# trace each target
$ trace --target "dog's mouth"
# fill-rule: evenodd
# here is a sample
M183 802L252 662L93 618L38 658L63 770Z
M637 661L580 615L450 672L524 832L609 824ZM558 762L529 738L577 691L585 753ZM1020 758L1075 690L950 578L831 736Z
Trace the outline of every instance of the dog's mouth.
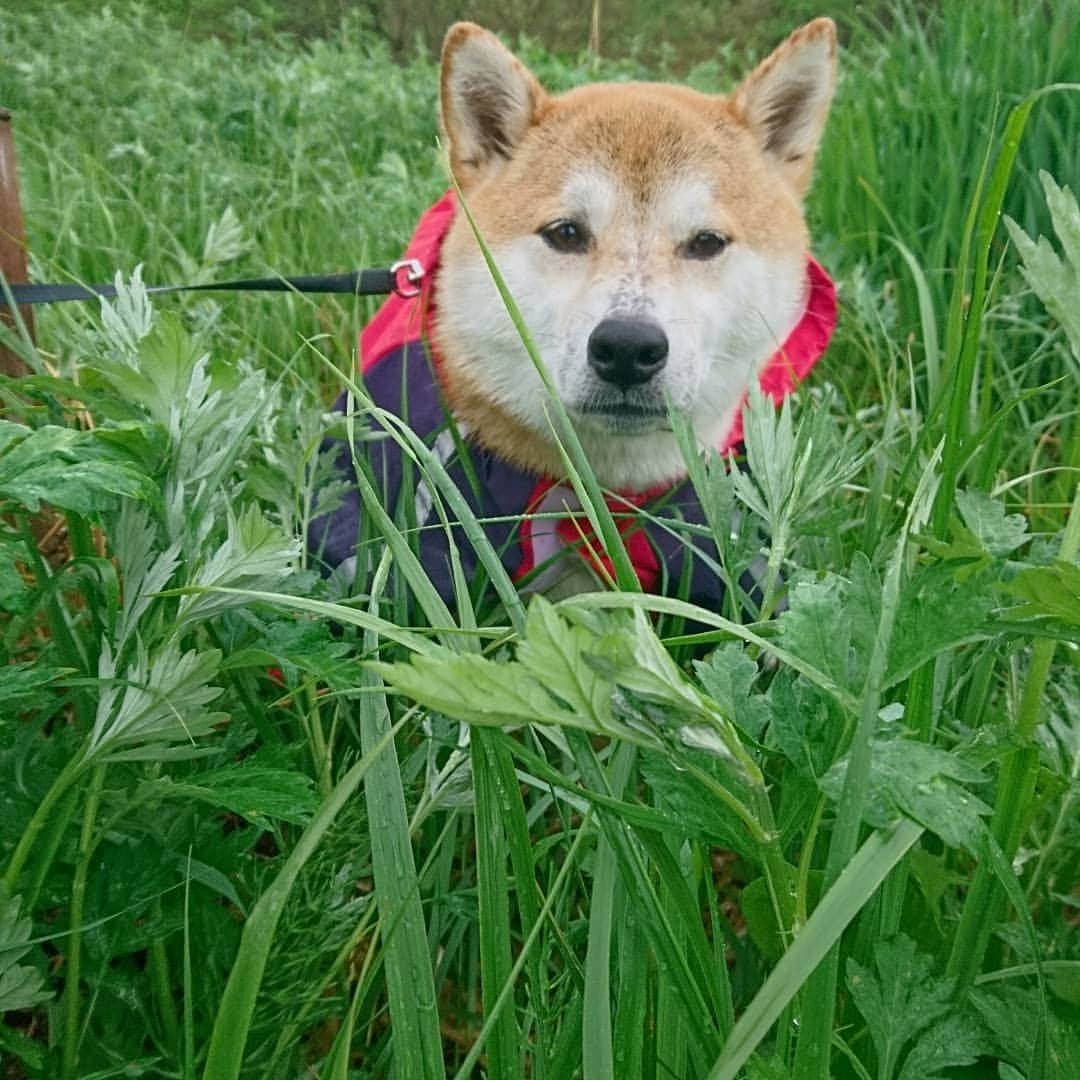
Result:
M667 424L667 411L663 404L623 398L594 398L585 402L574 410L578 415L611 432L631 434L655 430Z

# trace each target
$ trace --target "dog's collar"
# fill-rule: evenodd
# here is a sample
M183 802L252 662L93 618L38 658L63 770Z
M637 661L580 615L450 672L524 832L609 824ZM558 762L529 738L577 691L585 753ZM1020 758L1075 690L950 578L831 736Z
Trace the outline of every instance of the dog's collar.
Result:
M409 300L393 295L385 302L361 334L360 349L363 370L367 370L388 353L406 342L423 338L433 341L432 324L434 313L432 298L443 242L456 215L457 201L453 191L447 191L422 217L402 259L418 259L426 272L420 296ZM759 379L760 388L778 403L796 388L824 353L837 323L837 302L835 285L823 267L807 254L807 301L802 316L783 344L764 366ZM743 440L742 411L740 407L729 432L718 449L723 453L736 449Z

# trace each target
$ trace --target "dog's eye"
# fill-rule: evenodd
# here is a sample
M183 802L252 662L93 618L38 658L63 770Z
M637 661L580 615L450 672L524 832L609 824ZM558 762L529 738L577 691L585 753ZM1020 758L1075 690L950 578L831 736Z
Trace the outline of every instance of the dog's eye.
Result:
M550 224L539 230L539 234L552 250L560 253L577 254L584 253L589 246L590 238L585 227L571 220L561 219Z
M681 246L680 252L684 257L699 260L707 260L717 257L725 250L729 243L729 239L725 235L712 231L702 231L697 233Z

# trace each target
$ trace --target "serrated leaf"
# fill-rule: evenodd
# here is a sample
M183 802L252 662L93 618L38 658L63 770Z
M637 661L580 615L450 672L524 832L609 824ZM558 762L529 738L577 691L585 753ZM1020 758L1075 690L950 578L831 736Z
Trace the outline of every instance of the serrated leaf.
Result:
M41 706L49 700L49 684L63 675L63 670L34 662L7 665L0 669L0 715L15 716L24 711Z
M1022 514L1007 514L1002 502L983 492L971 490L963 490L956 493L956 504L967 527L980 546L989 554L996 557L1002 557L1021 547L1029 538L1027 520Z
M321 682L342 688L355 683L355 666L349 659L353 651L352 646L334 637L328 622L297 618L275 620L263 629L254 643L246 648L230 651L221 665L223 670L254 666L278 666L283 667L287 683L295 682L298 672L303 672Z
M185 780L162 779L153 782L168 793L194 798L229 810L253 823L265 826L271 820L281 820L296 824L306 824L318 803L310 778L295 770L264 766L254 760L197 773Z
M18 965L17 961L31 948L32 924L30 916L20 916L21 896L10 896L0 886L0 1016L9 1011L29 1009L51 997L51 992L41 990L44 983L44 976L33 967Z
M27 586L18 564L25 564L27 552L23 544L19 541L0 536L0 611L12 614L20 614L26 611L30 601Z
M1035 988L1025 988L1004 984L990 989L976 988L970 992L970 1001L984 1022L990 1039L998 1054L1025 1073L1029 1068L1036 1050L1036 1039L1039 1027L1038 1018L1042 1010L1039 991ZM1051 1011L1047 1014L1046 1049L1048 1060L1046 1076L1056 1078L1071 1078L1080 1075L1080 1031L1075 1023L1070 1023Z
M537 595L531 602L527 613L524 639L517 651L517 661L534 679L579 713L602 723L610 715L611 682L585 661L586 653L596 648L597 634L585 626L572 623L560 614L543 596Z
M991 580L983 574L975 574L961 578L945 563L919 568L903 586L890 643L885 687L896 685L919 667L947 650L987 637L986 624L994 605Z
M226 206L219 220L211 223L207 230L202 257L203 267L201 276L206 275L212 268L240 257L250 248L250 242L246 236L241 222L230 204Z
M758 666L749 656L742 645L730 643L716 648L706 660L694 662L695 671L705 690L718 706L721 712L733 720L739 728L755 739L759 739L771 716L768 700L764 695L751 692L759 673Z
M111 755L123 753L127 759L148 745L165 746L175 743L189 743L194 749L195 739L207 733L226 716L206 711L205 706L222 694L221 688L211 684L217 673L221 655L217 650L183 652L174 638L152 657L139 641L135 659L124 674L123 680L117 679L111 651L104 642L99 667L99 677L104 685L87 748L88 757L102 755L106 761Z
M854 560L850 579L831 573L818 580L803 579L795 582L789 592L788 609L780 615L780 639L785 648L829 676L840 685L853 691L861 691L865 678L878 627L880 603L880 585L866 557L860 553Z
M891 1078L903 1050L913 1038L950 1010L954 980L933 977L930 957L916 952L915 942L901 933L893 939L880 942L874 947L874 970L870 971L849 957L847 964L847 986L857 1007L865 1020L878 1057L880 1078Z
M283 534L280 529L267 519L256 504L251 503L237 515L230 510L226 512L227 535L225 539L197 570L189 582L190 587L206 589L241 589L271 592L289 573L301 548L298 541ZM246 597L217 592L203 592L183 596L179 607L178 622L209 618L231 608L246 605Z
M474 654L460 654L439 646L427 656L414 656L410 663L371 662L371 666L389 686L427 708L468 723L495 726L537 723L573 726L596 730L591 718L561 707L541 685L519 665L513 662L499 663Z
M146 473L130 462L122 452L96 433L48 425L33 431L0 419L0 433L4 438L4 447L0 455L0 498L15 501L27 510L37 513L43 500L62 509L88 515L101 509L110 496L119 496L153 502L159 498L158 487ZM16 439L12 434L13 427L22 437Z
M749 838L745 825L734 811L721 800L707 792L700 781L689 775L685 769L677 767L666 754L642 754L639 767L643 778L654 793L657 805L679 822L680 831L737 852L748 859L755 859L759 856L758 846ZM722 765L713 757L704 753L695 755L689 755L701 769L713 775L717 782L730 790L735 798L743 798L745 794L728 770L722 771Z
M941 837L947 844L977 853L984 830L982 818L990 814L990 807L963 786L987 781L985 776L954 753L914 740L874 740L864 820L876 827L886 827L902 816L910 817ZM847 767L847 757L836 764L822 780L821 787L834 800L839 799Z
M987 1052L987 1037L985 1031L971 1016L953 1013L928 1028L917 1040L905 1059L898 1080L942 1080L945 1075L942 1070L970 1065Z
M1021 605L1008 611L1009 617L1026 618L1046 617L1058 620L1072 626L1080 626L1080 566L1058 560L1047 567L1031 567L1022 571L1005 586L1006 591L1024 601Z
M773 717L769 732L770 740L800 773L818 781L833 764L845 725L844 718L831 698L818 688L789 672L781 670L768 689Z
M1016 222L1006 216L1005 221L1008 231L1024 262L1022 272L1051 315L1061 324L1076 356L1080 358L1080 309L1075 301L1080 291L1080 208L1070 188L1061 188L1047 172L1039 171L1055 230L1061 242L1063 257L1058 255L1047 237L1040 237L1036 243L1031 240Z

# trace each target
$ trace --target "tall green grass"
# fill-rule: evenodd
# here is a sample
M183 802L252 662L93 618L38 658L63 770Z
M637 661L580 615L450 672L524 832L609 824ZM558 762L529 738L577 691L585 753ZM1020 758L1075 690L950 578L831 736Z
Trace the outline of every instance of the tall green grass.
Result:
M1062 185L1079 175L1080 4L899 5L855 22L810 209L818 251L839 279L843 304L840 331L820 372L782 412L753 397L746 420L748 473L687 450L720 552L716 571L734 583L761 554L773 570L761 611L733 601L723 613L622 589L525 607L432 452L388 416L373 412L351 375L355 334L370 306L289 298L174 299L152 307L136 277L102 310L70 306L41 313L38 349L7 335L36 373L0 384L0 1054L13 1076L1070 1077L1080 1073L1077 914L1079 212ZM141 264L145 280L369 266L397 255L418 214L445 184L434 141L435 70L428 57L403 64L358 20L303 44L285 36L244 34L238 22L227 44L139 6L96 13L21 11L0 21L0 101L14 109L34 274L40 278L110 279ZM448 606L415 556L408 529L363 486L369 536L352 596L332 594L296 542L331 494L319 450L326 404L343 386L352 390L357 416L338 425L361 451L362 416L406 446L447 519L481 544L482 572ZM530 63L554 86L648 72L524 47ZM553 419L596 534L617 547L613 523L569 427ZM689 74L695 85L723 90L738 73L730 52Z

